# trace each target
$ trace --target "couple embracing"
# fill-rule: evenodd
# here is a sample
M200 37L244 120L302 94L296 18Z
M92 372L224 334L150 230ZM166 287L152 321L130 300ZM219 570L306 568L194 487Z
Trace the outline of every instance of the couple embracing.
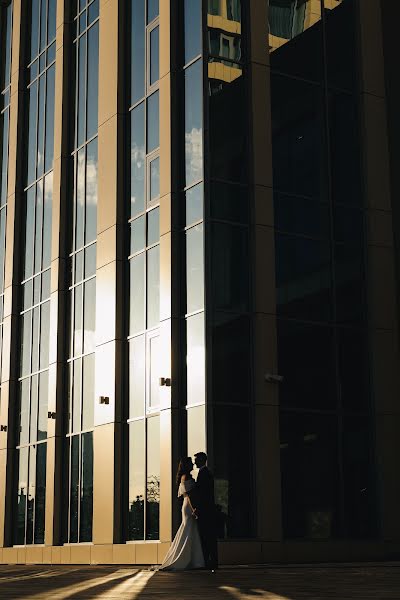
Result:
M183 497L182 512L182 521L170 548L159 570L175 570L205 568L214 571L218 566L217 544L214 493L214 482L213 477L207 466L207 456L204 452L200 452L195 455L195 464L199 470L196 482L191 475L193 468L192 458L188 457L180 461L177 475L178 497Z

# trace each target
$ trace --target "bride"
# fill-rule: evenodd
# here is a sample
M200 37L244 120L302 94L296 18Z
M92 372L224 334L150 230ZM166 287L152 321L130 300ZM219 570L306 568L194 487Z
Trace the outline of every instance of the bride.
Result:
M205 566L199 532L194 508L190 499L190 493L195 487L195 482L191 474L193 467L192 459L188 457L180 460L177 473L178 497L183 496L182 515L182 521L170 548L159 570L177 570L201 568Z

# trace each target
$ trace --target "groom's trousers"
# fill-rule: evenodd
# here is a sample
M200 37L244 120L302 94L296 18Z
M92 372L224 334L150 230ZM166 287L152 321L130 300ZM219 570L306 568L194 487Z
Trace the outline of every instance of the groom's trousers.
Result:
M203 518L199 515L198 524L202 547L206 568L214 569L218 567L218 549L216 532L215 519Z

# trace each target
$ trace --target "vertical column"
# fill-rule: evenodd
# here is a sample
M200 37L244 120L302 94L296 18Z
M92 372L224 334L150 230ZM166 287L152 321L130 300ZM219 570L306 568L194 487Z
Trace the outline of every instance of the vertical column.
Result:
M46 474L46 509L45 542L46 546L58 545L61 541L62 499L62 464L63 418L65 407L65 385L66 333L68 286L67 282L68 252L66 243L67 229L67 221L69 161L69 120L71 116L68 106L69 94L71 19L67 0L57 0L56 27L56 60L54 122L54 156L51 267L50 342L49 355L49 389L48 410L50 414L55 414L56 418L48 421L47 465Z
M122 241L123 187L122 174L123 156L122 149L123 103L121 70L123 61L119 59L122 26L124 18L123 2L116 0L101 0L100 8L99 69L98 190L96 297L96 385L94 418L93 543L97 545L108 545L119 540L121 519L120 500L121 488L119 454L118 450L121 446L122 380L125 375L122 362L122 352L123 318L121 302L122 294L123 254ZM109 562L112 548L97 549L92 556L92 561ZM108 397L108 404L99 404L99 396Z
M375 437L376 441L378 500L380 507L382 535L385 541L398 541L400 537L400 517L398 509L400 498L400 485L396 460L400 450L400 441L398 433L400 426L400 408L398 400L400 387L399 370L400 361L398 331L398 318L396 312L396 298L392 225L392 203L390 195L390 183L382 37L382 26L379 0L372 0L367 3L359 2L360 35L362 66L362 97L363 117L365 189L367 202L368 250L368 285L372 372L371 377L376 419Z
M0 546L9 546L13 544L12 511L13 478L15 434L15 400L17 396L18 380L17 362L18 342L17 330L18 312L18 276L21 244L20 240L21 210L23 199L23 186L21 178L21 166L18 155L23 131L23 83L24 30L22 0L13 0L13 21L10 108L8 186L4 287L3 353L2 358L2 374L0 420L3 429L0 433L0 488L2 492L0 498Z
M252 187L254 203L252 231L253 239L254 281L254 376L255 398L255 466L257 509L257 537L270 541L281 540L281 492L279 441L279 396L277 384L266 380L266 374L277 375L275 273L274 222L272 180L272 152L270 110L270 78L268 44L268 26L267 3L263 0L256 0L250 3L250 29L251 49L250 66L252 125L252 152L253 156Z

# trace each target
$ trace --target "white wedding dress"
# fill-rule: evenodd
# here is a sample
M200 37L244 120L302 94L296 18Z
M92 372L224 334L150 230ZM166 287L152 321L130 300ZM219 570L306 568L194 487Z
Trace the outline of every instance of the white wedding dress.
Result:
M193 479L180 483L178 491L178 498L183 495L182 518L182 522L179 528L168 552L159 570L177 570L201 568L205 566L201 544L198 528L197 520L193 517L191 507L189 503L188 493L192 490L195 485Z

